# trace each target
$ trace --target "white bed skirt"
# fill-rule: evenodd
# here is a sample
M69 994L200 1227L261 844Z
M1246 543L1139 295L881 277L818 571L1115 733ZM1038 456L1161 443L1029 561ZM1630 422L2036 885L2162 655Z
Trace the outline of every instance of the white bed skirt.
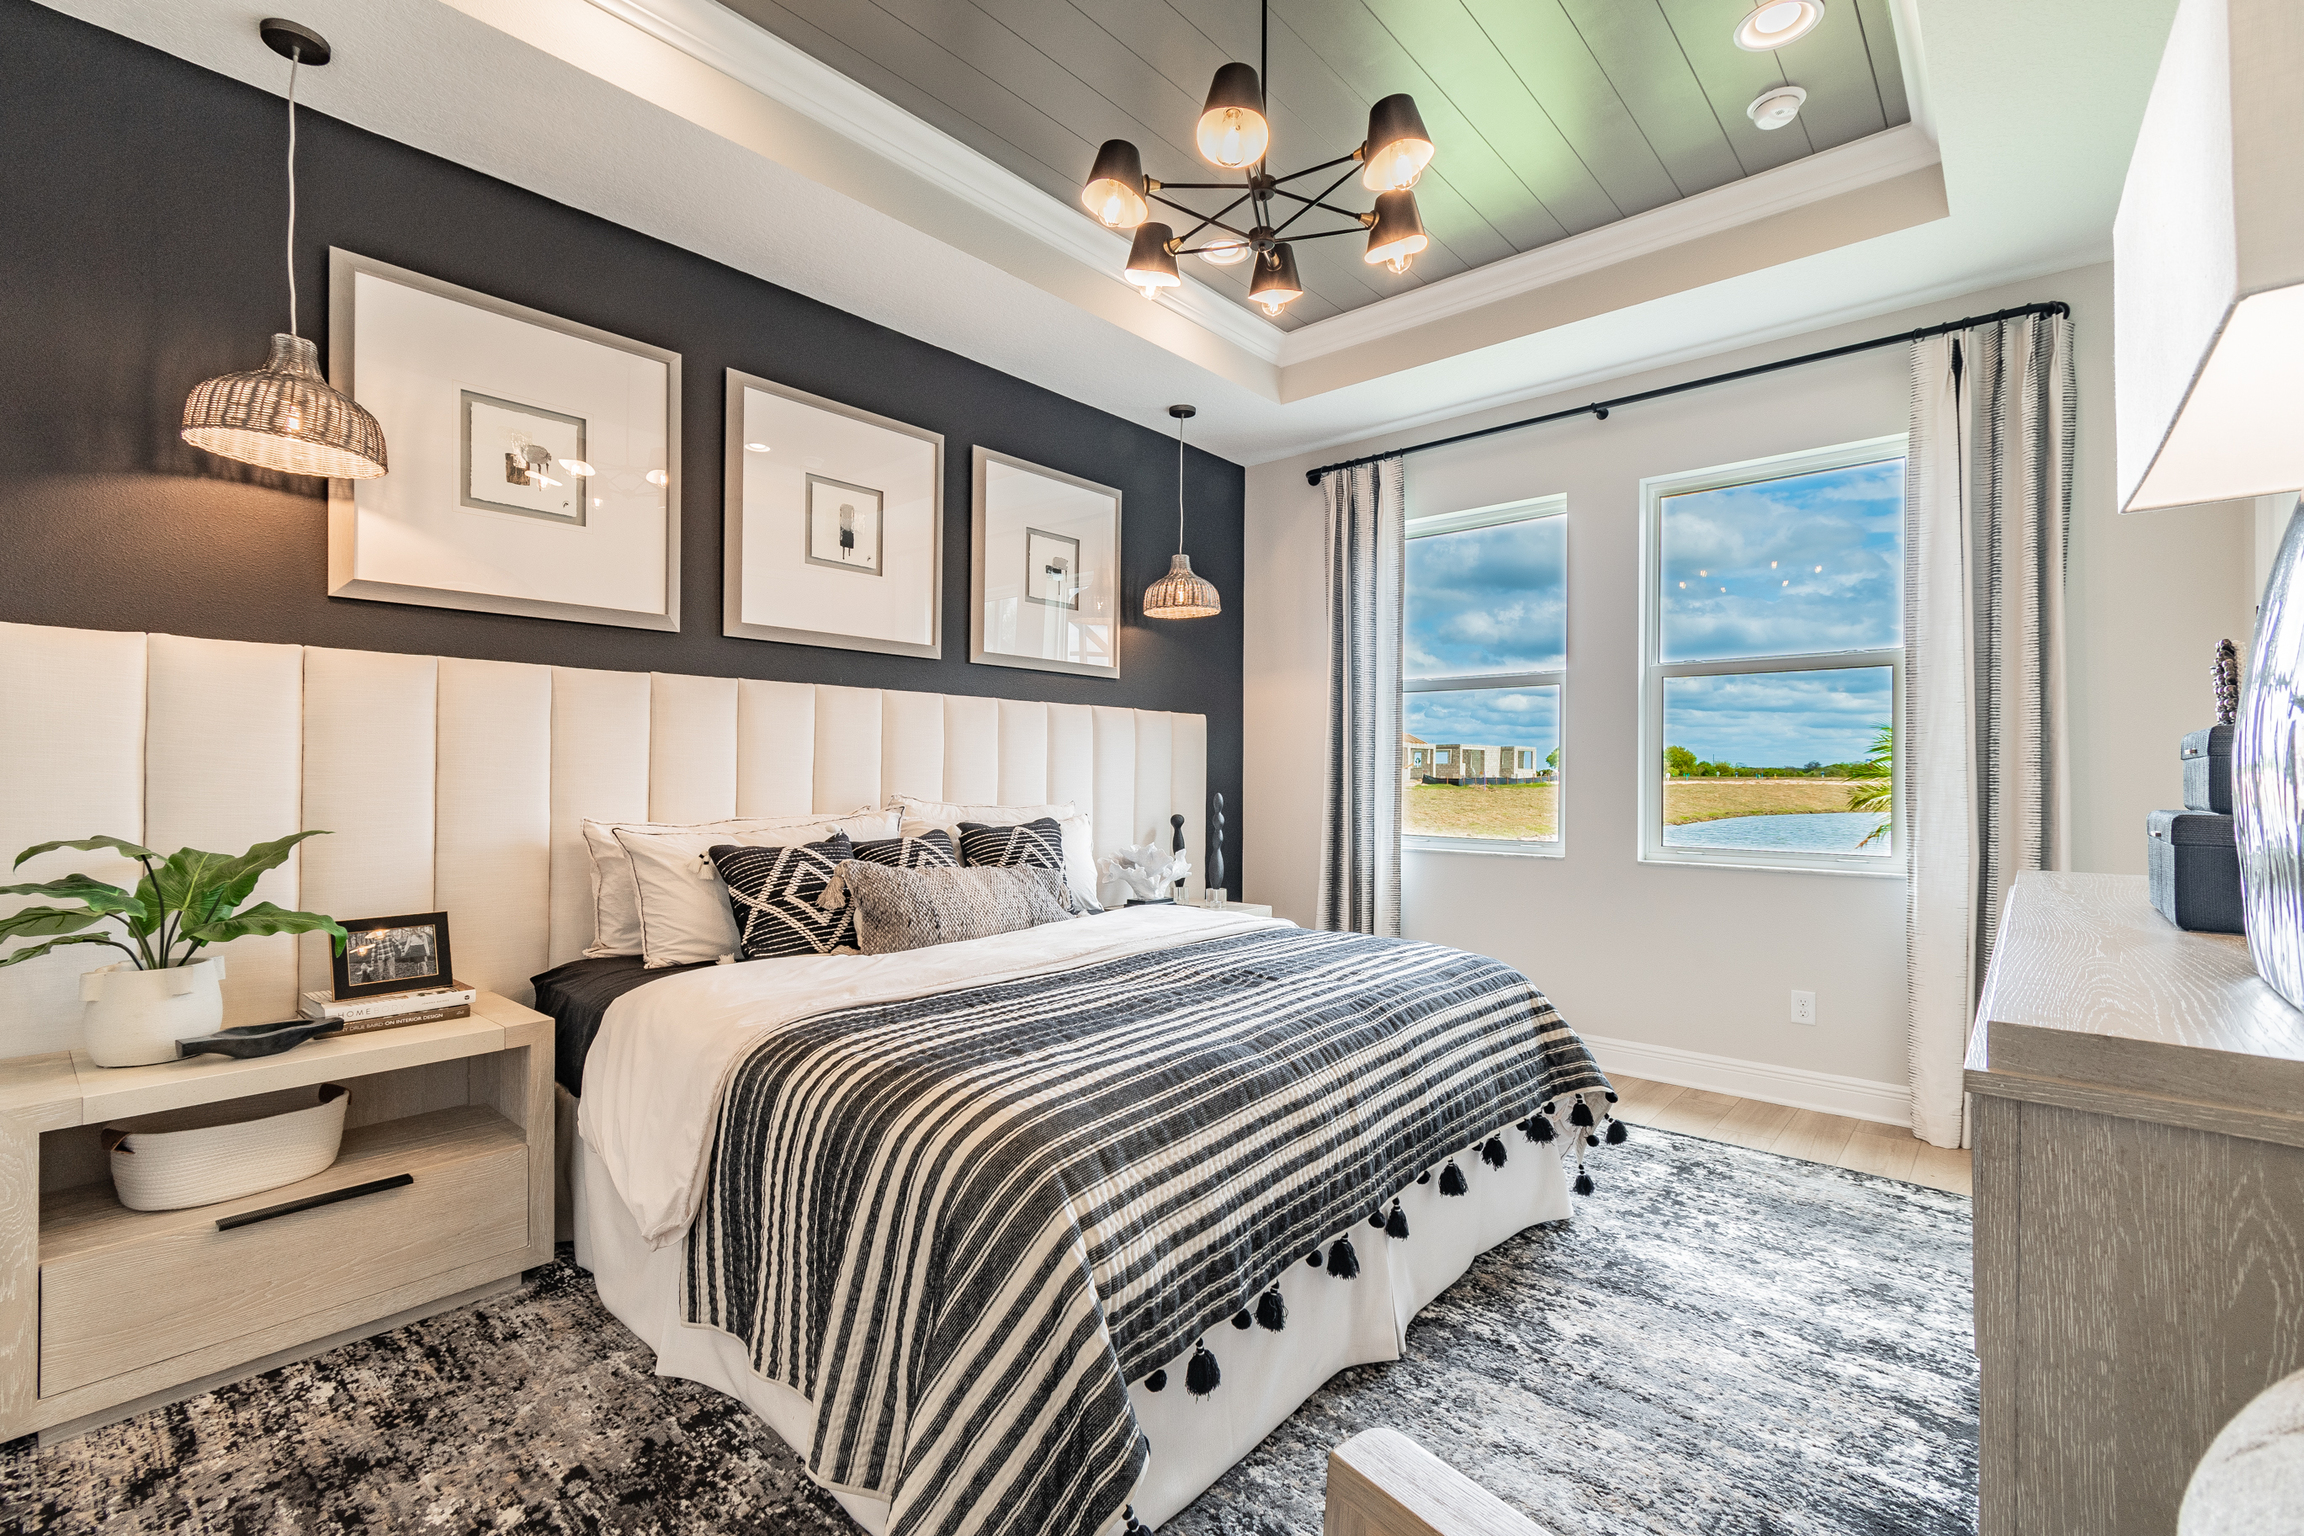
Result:
M1478 1254L1532 1225L1569 1216L1569 1191L1556 1146L1532 1146L1507 1128L1511 1159L1501 1171L1460 1157L1471 1189L1465 1197L1443 1199L1437 1182L1409 1186L1400 1199L1413 1235L1400 1242L1361 1222L1350 1233L1362 1269L1355 1280L1337 1280L1297 1259L1279 1282L1288 1313L1284 1332L1221 1325L1205 1339L1221 1366L1222 1384L1207 1398L1193 1399L1183 1387L1188 1350L1167 1367L1167 1386L1158 1394L1132 1384L1133 1409L1151 1446L1150 1464L1133 1500L1137 1519L1155 1527L1188 1505L1340 1369L1399 1357L1408 1321L1461 1274ZM577 1261L594 1274L603 1304L657 1353L656 1374L697 1381L739 1398L803 1455L811 1436L812 1406L794 1390L754 1374L744 1345L732 1335L681 1321L679 1295L682 1242L651 1251L597 1155L580 1141L573 1171ZM868 1532L882 1532L888 1505L872 1495L834 1490L833 1495Z

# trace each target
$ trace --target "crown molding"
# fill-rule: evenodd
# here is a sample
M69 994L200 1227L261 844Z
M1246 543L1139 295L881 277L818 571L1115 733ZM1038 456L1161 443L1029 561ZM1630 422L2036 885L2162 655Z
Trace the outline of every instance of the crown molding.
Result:
M713 0L587 0L593 6L985 210L1136 294L1120 275L1129 252L1129 237L1114 233L972 148ZM1186 273L1184 282L1156 300L1263 363L1278 363L1286 335Z
M1721 232L1940 164L1936 146L1919 128L1906 124L1433 283L1288 333L1278 358L1282 368L1352 348L1626 261L1701 240Z

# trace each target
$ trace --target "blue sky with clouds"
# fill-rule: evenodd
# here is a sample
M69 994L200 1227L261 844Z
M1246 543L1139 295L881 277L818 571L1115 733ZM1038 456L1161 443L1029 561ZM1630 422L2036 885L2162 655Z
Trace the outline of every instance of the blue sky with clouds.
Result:
M1665 498L1662 519L1661 649L1666 662L1805 655L1899 644L1903 461L1886 461ZM1566 515L1413 539L1407 543L1406 673L1411 679L1485 676L1565 667ZM1708 760L1767 767L1861 760L1869 752L1875 727L1892 717L1892 678L1884 667L1670 680L1665 691L1666 740ZM1524 688L1412 691L1405 701L1408 731L1427 741L1530 746L1547 753L1560 744L1558 690Z
M1755 767L1799 767L1809 763L1857 762L1868 756L1877 726L1892 720L1892 670L1869 667L1743 675L1666 678L1664 686L1664 723L1666 744L1687 747L1699 760Z
M1496 526L1409 539L1406 552L1407 581L1405 674L1409 677L1479 676L1559 669L1565 665L1565 552L1567 516L1557 515Z
M1668 662L1838 651L1896 645L1900 638L1902 460L1895 460L1664 498L1662 521L1661 659Z
M1456 689L1406 693L1403 701L1407 733L1432 743L1521 747L1536 750L1540 761L1559 745L1558 687L1495 689Z

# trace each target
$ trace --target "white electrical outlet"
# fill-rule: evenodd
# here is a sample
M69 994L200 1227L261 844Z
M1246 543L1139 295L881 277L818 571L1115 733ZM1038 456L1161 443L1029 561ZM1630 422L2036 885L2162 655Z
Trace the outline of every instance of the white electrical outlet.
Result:
M1801 1025L1814 1025L1816 1021L1815 995L1813 991L1793 990L1790 995L1790 1022Z

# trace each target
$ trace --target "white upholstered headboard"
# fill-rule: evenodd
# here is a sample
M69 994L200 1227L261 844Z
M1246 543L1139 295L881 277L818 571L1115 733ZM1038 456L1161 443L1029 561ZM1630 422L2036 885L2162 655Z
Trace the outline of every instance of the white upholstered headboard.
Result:
M230 853L301 828L329 828L259 886L254 899L352 917L447 910L459 978L525 1002L533 974L577 956L591 938L589 871L577 825L584 818L678 822L851 810L899 793L966 803L1076 802L1094 818L1096 854L1171 834L1170 815L1182 813L1199 894L1206 781L1205 716L848 687L628 672L0 623L0 862L37 842L109 833L166 852L189 845ZM97 946L75 946L0 972L0 1057L40 1053L79 1044L78 975L119 956ZM325 938L276 936L228 945L227 1026L293 1016L297 991L330 984ZM0 883L53 878L74 869L129 885L139 872L119 857L58 851Z

